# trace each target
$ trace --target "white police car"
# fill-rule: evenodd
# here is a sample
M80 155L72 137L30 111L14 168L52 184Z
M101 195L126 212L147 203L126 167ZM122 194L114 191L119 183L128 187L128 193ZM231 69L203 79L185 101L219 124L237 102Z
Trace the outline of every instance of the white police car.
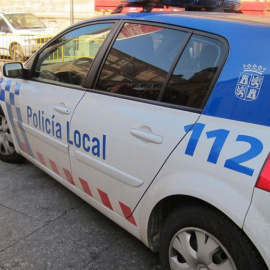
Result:
M240 14L190 12L170 13L145 13L116 14L83 22L69 28L58 35L32 57L23 68L19 63L5 64L1 81L0 156L3 161L20 162L25 157L132 234L154 251L160 251L162 269L177 269L264 270L270 267L270 162L268 158L270 147L270 118L269 114L270 84L270 18L254 18Z

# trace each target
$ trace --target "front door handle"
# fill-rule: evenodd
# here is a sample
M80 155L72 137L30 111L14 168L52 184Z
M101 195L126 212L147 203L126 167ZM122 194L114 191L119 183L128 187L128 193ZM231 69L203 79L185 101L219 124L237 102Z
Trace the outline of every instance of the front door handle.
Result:
M53 109L60 113L69 115L71 111L69 108L57 105L56 105L52 107L55 108Z
M136 129L131 129L130 132L132 135L144 141L151 142L157 144L161 144L163 142L163 138L160 136L156 134L143 131Z

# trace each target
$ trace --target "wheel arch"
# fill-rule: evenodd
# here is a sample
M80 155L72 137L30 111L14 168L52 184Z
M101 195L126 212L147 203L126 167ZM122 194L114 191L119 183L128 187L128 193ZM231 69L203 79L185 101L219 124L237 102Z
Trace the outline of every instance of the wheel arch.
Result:
M206 202L200 199L191 196L185 195L172 195L167 197L166 197L159 201L153 208L149 217L147 229L148 245L152 251L157 252L159 249L160 236L166 219L174 209L182 205L188 204L192 204L196 205L200 204L217 210L220 212L217 208Z
M17 153L20 153L20 149L14 133L14 131L10 122L10 119L9 119L7 110L5 106L2 106L4 105L0 103L0 115L5 116L9 124L10 132L11 130L11 135L13 139L13 144L14 142L15 149Z
M153 251L153 244L162 243L162 245L156 245L154 251L159 251L162 267L162 269L169 269L164 262L168 255L167 247L169 242L177 225L174 225L180 222L185 226L192 227L191 223L195 222L195 227L202 225L202 231L206 225L210 227L209 233L223 245L226 243L225 246L234 259L233 259L238 269L256 269L264 270L268 269L262 256L259 252L257 247L253 243L245 232L234 222L227 216L214 206L202 200L188 196L170 196L159 202L154 208L151 214L151 218L149 221L149 226L158 224L156 222L155 216L159 216L159 237L155 234L156 237L155 242L148 243ZM238 258L239 250L241 252L244 246L244 257ZM163 210L163 219L160 215L160 210ZM189 221L184 221L186 216ZM179 219L179 215L183 217L183 219ZM218 234L212 234L213 230ZM226 239L232 239L232 241L230 242ZM169 211L165 210L169 207ZM204 220L204 224L200 223ZM219 235L222 240L217 236Z
M235 222L218 208L203 200L192 196L186 195L172 195L163 198L154 206L149 217L147 228L148 246L153 252L158 252L160 247L160 239L163 228L165 224L166 220L172 212L173 212L178 208L185 205L192 206L205 207L211 209L216 212L218 215L222 216L226 219L242 232L245 237L247 241L257 252L258 256L263 262L264 265L264 259L259 252L258 248L254 245L250 238L242 228L238 226Z

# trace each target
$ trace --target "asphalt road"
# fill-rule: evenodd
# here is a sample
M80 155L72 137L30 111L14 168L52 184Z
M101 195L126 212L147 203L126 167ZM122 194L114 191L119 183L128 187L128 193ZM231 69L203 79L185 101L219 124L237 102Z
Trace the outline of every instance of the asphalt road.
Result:
M60 270L74 269L79 270L87 270L94 269L111 270L115 269L120 270L153 270L160 269L158 255L153 253L138 240L90 206L35 166L27 162L20 165L8 164L0 161L0 269L25 270L43 270L47 269Z

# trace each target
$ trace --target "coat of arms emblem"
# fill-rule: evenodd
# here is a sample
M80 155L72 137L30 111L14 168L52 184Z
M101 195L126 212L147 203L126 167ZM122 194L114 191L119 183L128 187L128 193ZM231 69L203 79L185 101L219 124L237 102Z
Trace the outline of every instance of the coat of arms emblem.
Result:
M240 99L247 101L253 101L257 99L259 95L261 87L263 82L264 76L261 75L265 72L266 68L265 68L261 66L257 66L256 64L252 65L251 64L245 65L244 63L243 67L243 71L245 72L240 73L239 79L235 90L235 95Z

